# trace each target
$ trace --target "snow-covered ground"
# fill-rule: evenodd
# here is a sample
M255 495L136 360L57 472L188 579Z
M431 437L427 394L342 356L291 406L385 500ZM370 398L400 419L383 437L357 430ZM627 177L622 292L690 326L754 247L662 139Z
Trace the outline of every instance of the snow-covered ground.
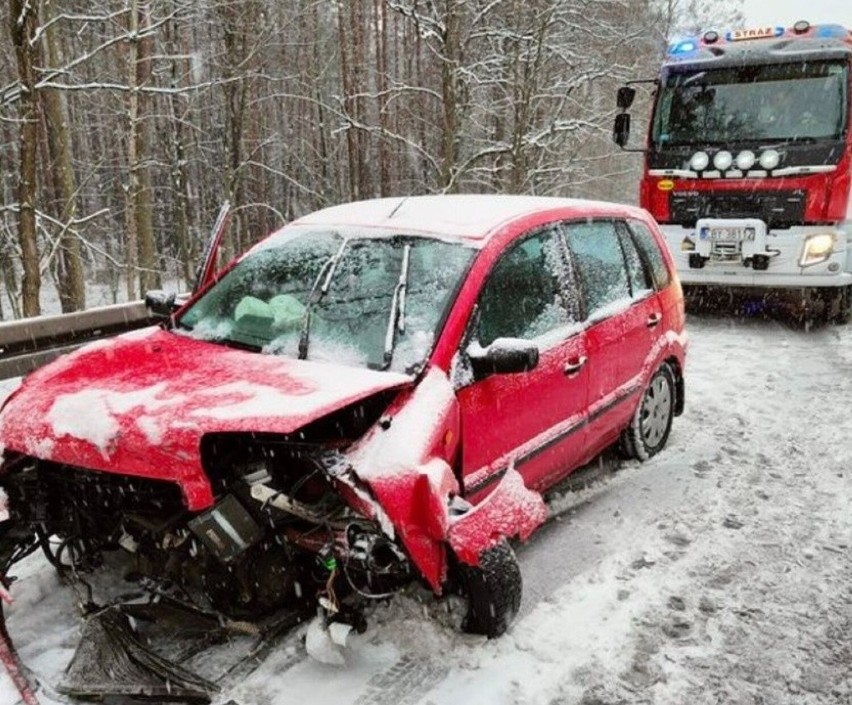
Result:
M0 403L18 386L20 382L20 378L14 378L7 380L0 380Z
M507 635L493 642L461 635L444 625L441 608L408 596L378 608L366 633L350 639L345 667L324 666L305 656L299 632L288 639L247 679L231 686L216 702L234 700L241 705L281 705L292 702L350 705L456 705L460 703L498 703L530 705L702 704L841 705L852 698L852 326L801 332L771 321L691 317L686 413L676 421L668 449L646 464L628 464L587 490L551 499L552 520L517 551L526 581L522 615ZM15 605L8 610L9 628L25 661L48 683L57 683L80 635L73 596L36 555L20 566ZM15 696L7 677L0 677L0 703L14 703Z
M123 277L112 283L103 283L94 281L94 276L89 275L85 283L87 309L127 302L126 281ZM56 288L50 282L42 287L40 293L40 301L41 315L57 315L61 313L61 306ZM176 275L166 273L162 278L162 289L169 292L180 292L185 291L189 288ZM0 283L0 300L3 312L8 319L12 319L12 315L8 293L4 286ZM0 394L2 394L2 386L0 386Z

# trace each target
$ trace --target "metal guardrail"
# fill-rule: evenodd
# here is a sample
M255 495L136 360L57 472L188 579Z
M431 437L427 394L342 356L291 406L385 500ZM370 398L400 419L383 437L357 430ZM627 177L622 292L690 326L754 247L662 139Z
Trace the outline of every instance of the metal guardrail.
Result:
M64 353L69 352L87 343L153 324L160 320L152 316L142 301L136 301L66 314L0 322L0 380L24 375Z

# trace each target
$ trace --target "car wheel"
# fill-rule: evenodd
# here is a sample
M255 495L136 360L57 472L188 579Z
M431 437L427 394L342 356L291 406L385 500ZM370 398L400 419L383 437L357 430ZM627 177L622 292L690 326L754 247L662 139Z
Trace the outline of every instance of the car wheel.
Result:
M465 632L484 635L490 638L496 638L505 633L517 614L520 606L522 591L522 576L514 553L508 542L504 541L499 544L483 552L478 566L457 563L459 586L463 594L467 599L467 613L461 627Z
M646 460L662 450L668 439L671 429L675 406L675 382L671 367L667 364L663 364L652 377L646 389L629 426L625 429L620 440L620 444L623 454L630 458Z

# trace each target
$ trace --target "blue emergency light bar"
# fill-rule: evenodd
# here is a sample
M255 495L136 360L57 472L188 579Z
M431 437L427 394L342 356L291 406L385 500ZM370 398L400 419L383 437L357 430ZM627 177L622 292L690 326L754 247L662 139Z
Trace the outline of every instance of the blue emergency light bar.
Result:
M793 27L788 29L781 26L769 26L747 29L737 29L728 31L723 34L714 30L709 30L699 37L686 37L680 38L670 43L667 52L667 56L672 59L683 59L696 54L703 48L718 43L732 43L755 40L777 38L784 36L799 36L807 34L815 38L826 39L852 39L852 34L846 27L836 24L813 25L803 20L796 23Z

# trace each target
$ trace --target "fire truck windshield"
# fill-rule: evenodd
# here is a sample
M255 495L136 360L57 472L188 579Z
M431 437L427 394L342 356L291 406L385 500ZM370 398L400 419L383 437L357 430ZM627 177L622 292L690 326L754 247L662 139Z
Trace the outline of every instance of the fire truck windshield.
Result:
M667 145L724 144L737 142L816 141L844 139L848 117L848 66L841 59L791 63L741 66L708 70L671 68L665 77L655 105L651 140L659 148Z

